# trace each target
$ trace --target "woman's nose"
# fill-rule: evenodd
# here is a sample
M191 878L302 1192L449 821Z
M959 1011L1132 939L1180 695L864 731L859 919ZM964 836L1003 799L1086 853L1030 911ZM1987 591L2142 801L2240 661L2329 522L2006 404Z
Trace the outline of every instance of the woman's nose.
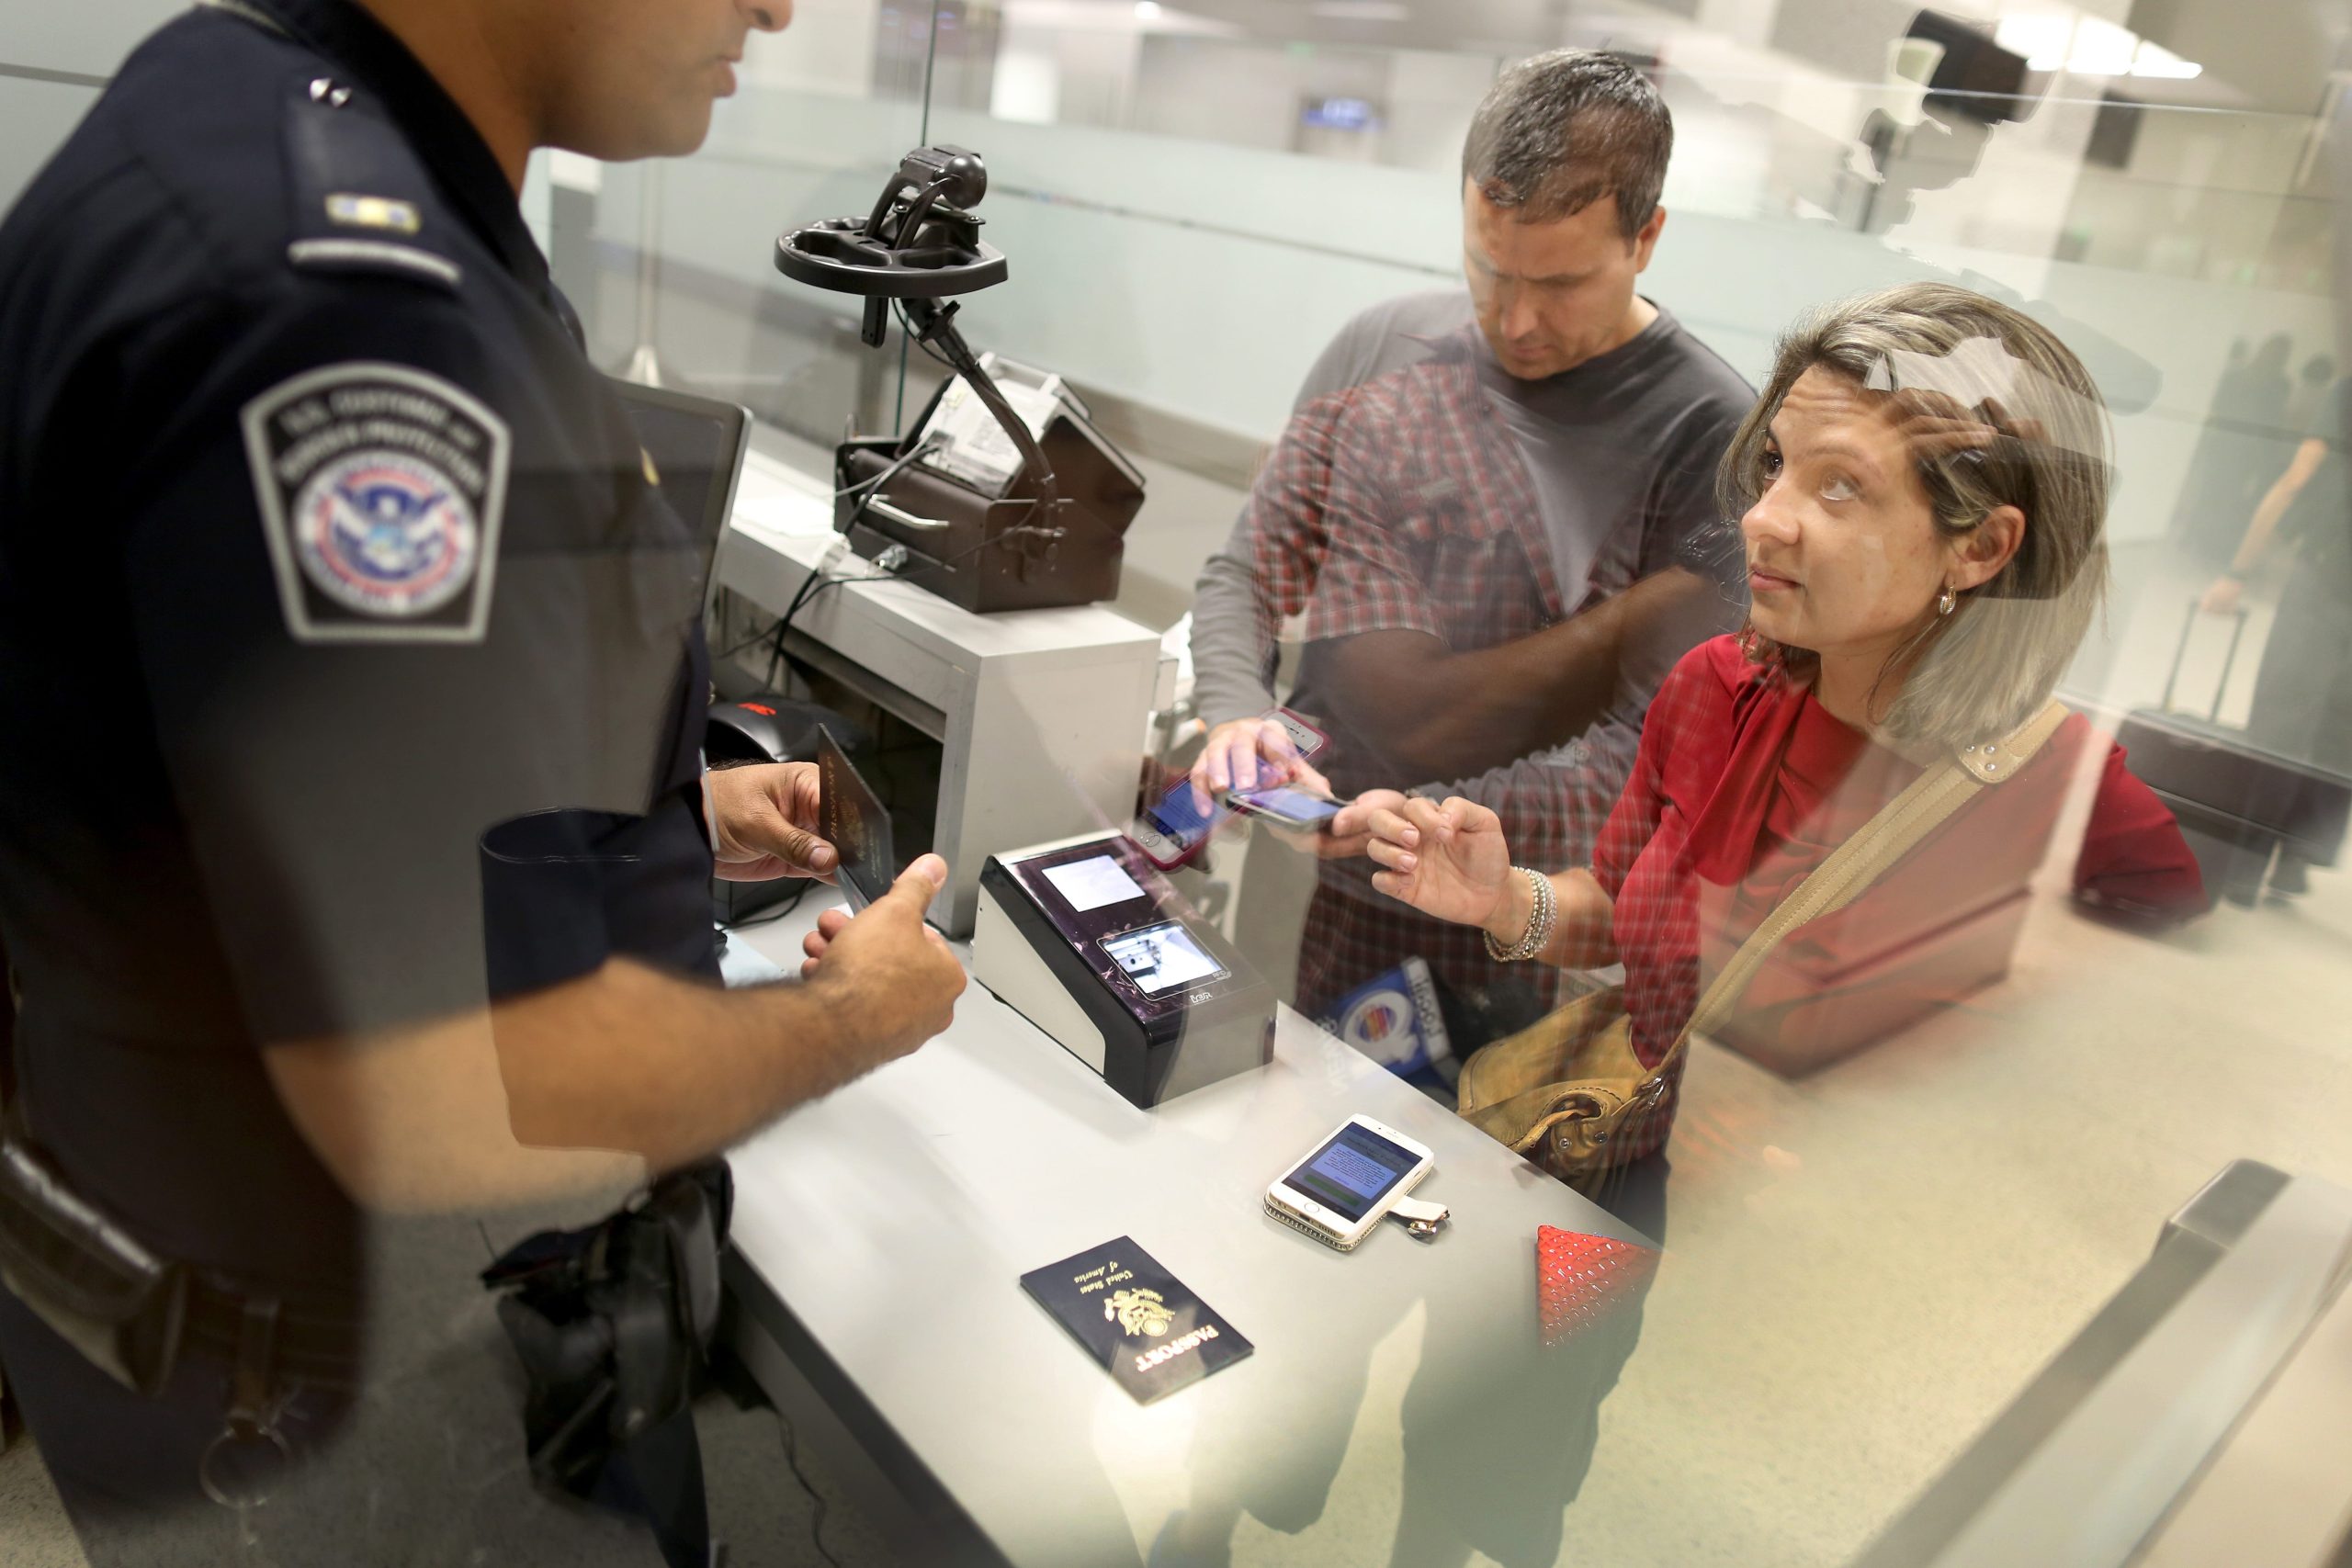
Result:
M1794 542L1798 530L1793 513L1780 501L1781 487L1777 483L1751 506L1742 518L1740 525L1744 539L1751 546L1764 542L1786 545Z

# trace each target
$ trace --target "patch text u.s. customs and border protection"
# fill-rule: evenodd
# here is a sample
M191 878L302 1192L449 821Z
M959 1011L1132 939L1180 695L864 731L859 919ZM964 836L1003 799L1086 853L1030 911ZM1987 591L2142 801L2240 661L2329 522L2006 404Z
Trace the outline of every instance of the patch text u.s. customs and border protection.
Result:
M505 423L476 398L438 377L404 366L354 361L292 377L245 405L240 417L288 628L300 642L478 642L486 635L512 443Z

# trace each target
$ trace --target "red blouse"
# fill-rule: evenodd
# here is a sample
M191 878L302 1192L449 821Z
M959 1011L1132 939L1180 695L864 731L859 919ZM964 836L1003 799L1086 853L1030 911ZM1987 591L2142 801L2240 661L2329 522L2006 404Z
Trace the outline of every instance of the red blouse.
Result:
M1634 1047L1646 1062L1661 1060L1696 1006L1702 972L1711 978L1785 895L1923 770L1835 718L1806 688L1747 660L1736 638L1723 636L1694 649L1668 677L1648 712L1633 773L1596 845L1592 872L1614 899L1613 922ZM2027 907L2027 883L2041 860L2086 744L2108 746L2075 874L2075 886L2163 909L2202 908L2201 877L2168 809L2124 767L2123 753L2073 714L2013 779L1986 787L1849 905L1789 932L1750 984L1731 1023L1718 1033L1727 1043L1785 1072L1812 1066L1868 1043L2003 976ZM1664 1143L1671 1106L1639 1152Z

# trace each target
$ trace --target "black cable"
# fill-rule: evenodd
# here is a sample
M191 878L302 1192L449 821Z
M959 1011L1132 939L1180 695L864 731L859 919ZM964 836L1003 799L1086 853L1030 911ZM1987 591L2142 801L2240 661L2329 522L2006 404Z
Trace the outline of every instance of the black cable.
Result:
M788 1465L796 1479L812 1502L811 1538L818 1551L832 1568L843 1568L840 1562L826 1546L822 1539L822 1527L828 1512L828 1504L805 1473L797 1456L797 1435L790 1420L778 1410L777 1418L784 1436Z
M914 580L929 572L951 569L1009 536L1015 529L1030 526L1025 519L992 537L984 537L981 542L954 556L901 570L879 575L824 577L820 570L811 570L783 614L766 628L718 656L727 658L759 641L774 638L763 684L769 689L775 689L778 665L786 658L786 635L797 615L826 590L852 582ZM1007 504L1023 504L1034 513L1042 497L1004 498L986 502L987 509Z
M815 883L815 879L804 879L800 886L772 909L754 916L731 922L727 930L737 931L769 923L785 918L796 911Z
M729 658L756 644L766 640L774 634L776 623L771 622L745 639L713 655L714 660Z
M862 513L865 502L871 500L874 493L912 464L936 449L935 438L926 436L875 476L854 484L837 489L833 493L835 500L864 492L858 513L853 513L853 520Z
M911 342L930 358L955 373L961 373L954 361L939 352L919 334L909 319L902 302L893 299L893 309L908 341Z
M821 572L814 571L806 579L782 615L751 637L725 650L719 657L729 657L756 643L775 639L763 682L770 689L775 685L777 663L784 658L784 634L801 609L833 580L820 581ZM836 500L854 494L860 499L838 532L843 535L863 517L865 508L880 492L882 487L934 449L936 444L927 436L899 456L880 472L857 483L837 489L832 494Z
M774 628L777 657L784 657L784 634L798 613L825 591L851 583L889 581L910 581L927 573L953 568L1006 537L1001 533L953 556L896 571L875 575L823 577L812 572ZM1023 503L1035 509L1037 498L1023 498ZM990 507L1002 502L989 502Z
M774 690L777 665L786 656L786 635L797 615L827 585L836 583L846 579L825 577L820 567L811 570L775 625L773 632L774 639L764 684Z

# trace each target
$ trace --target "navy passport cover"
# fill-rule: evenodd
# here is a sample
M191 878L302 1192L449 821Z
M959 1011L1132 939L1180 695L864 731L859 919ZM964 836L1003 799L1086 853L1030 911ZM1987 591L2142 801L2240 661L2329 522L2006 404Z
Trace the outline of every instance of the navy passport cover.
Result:
M1124 1236L1021 1276L1021 1285L1064 1325L1138 1403L1146 1403L1193 1382L1250 1354L1253 1347L1128 1237Z

